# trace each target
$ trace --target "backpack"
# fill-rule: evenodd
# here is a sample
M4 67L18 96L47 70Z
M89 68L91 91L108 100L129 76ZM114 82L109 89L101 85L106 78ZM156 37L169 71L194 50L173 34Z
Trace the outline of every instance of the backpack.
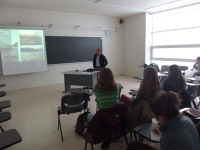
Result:
M155 67L154 68L158 71L156 72L160 72L160 70L157 64L156 63L152 63L147 66Z
M88 108L87 111L83 113L78 116L75 128L75 132L79 135L83 136L83 133L84 131L87 127L87 116L90 112L90 111Z

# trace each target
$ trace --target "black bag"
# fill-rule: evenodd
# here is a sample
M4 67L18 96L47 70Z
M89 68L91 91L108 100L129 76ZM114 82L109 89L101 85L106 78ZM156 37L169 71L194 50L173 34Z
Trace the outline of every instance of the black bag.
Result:
M153 67L158 71L156 72L160 72L160 70L157 64L156 63L153 63L149 64L149 66Z
M83 136L83 133L86 128L87 124L87 116L90 112L90 111L88 108L87 111L79 115L77 119L75 132L80 135Z

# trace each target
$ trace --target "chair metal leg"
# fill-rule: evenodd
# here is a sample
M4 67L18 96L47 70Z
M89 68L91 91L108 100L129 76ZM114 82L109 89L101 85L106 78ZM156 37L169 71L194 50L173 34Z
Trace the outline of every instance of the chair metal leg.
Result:
M59 117L59 126L61 135L62 141L64 141L63 138L62 130L60 118L60 114Z
M127 146L129 146L128 140L126 135L124 135L125 141L126 139Z
M130 144L132 141L132 131L130 134Z
M87 142L85 142L85 149L84 150L88 149L87 148Z
M0 129L3 133L4 131L4 130L0 125Z
M59 131L60 120L59 113L58 116L58 129Z
M94 150L93 145L92 143L91 146L92 150Z
M135 131L134 133L135 141L137 141L137 137Z

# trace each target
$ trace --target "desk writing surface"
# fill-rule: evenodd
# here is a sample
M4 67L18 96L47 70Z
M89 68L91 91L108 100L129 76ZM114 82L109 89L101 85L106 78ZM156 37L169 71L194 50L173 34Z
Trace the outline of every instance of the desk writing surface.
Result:
M200 81L200 78L188 78L188 80L199 81Z
M88 72L87 72L83 70L78 70L80 71L72 70L74 71L68 71L60 73L63 74L76 75L91 75L97 73L101 72L100 71Z

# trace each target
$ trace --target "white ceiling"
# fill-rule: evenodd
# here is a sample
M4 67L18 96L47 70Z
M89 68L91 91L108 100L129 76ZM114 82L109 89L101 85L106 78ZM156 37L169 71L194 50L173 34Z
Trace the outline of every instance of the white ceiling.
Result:
M101 15L118 17L122 17L145 11L145 9L172 2L181 1L179 0L102 0L96 3L94 2L97 0L0 0L0 6L14 7L27 8L34 9L49 10L67 12L83 13L86 14Z

